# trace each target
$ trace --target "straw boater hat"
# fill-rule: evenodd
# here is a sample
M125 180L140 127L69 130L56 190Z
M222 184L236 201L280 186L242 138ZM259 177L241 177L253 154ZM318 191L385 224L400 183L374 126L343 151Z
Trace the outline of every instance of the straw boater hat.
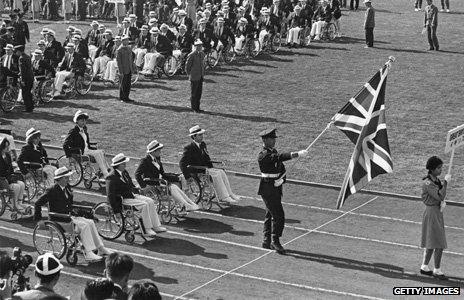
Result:
M150 17L149 24L153 24L158 23L158 20L155 18L151 18Z
M73 170L68 170L66 166L65 166L58 168L54 173L54 178L55 180L59 179L63 177L67 177L71 176L74 172Z
M35 271L39 274L46 276L55 274L59 272L59 271L63 269L63 266L57 258L51 253L46 253L38 257L36 262L35 265Z
M106 29L104 33L102 34L108 35L112 35L113 34L111 30L110 29Z
M69 32L75 31L76 28L73 26L68 26L67 31L71 31Z
M2 49L7 50L13 50L14 48L14 46L12 44L8 44Z
M371 3L371 0L364 0L364 3Z
M185 29L186 31L187 27L185 24L181 24L179 27L179 31L181 29Z
M34 51L34 55L43 55L43 51L39 49L35 49Z
M45 41L43 40L39 40L37 43L38 46L42 45L46 45Z
M201 134L205 132L207 130L201 129L199 125L196 125L192 127L189 130L189 136L192 136L197 134ZM195 43L196 46L198 41L199 41L202 45L201 40L198 40Z
M147 147L147 153L149 153L155 151L164 147L164 145L160 143L156 140L154 140L148 144Z
M71 48L75 48L75 44L73 43L68 43L64 48L68 49Z
M41 133L40 131L35 129L36 128L29 128L31 129L27 130L26 135L26 142L27 142L32 138L37 135L40 135Z
M52 36L55 37L55 33L56 35L55 31L49 29L46 33L47 34ZM76 29L75 31L77 31Z
M43 28L40 33L41 35L48 34L49 30L48 28Z
M203 42L199 39L198 39L194 42L194 46L203 45Z
M149 29L148 25L142 25L141 30L148 30Z
M155 17L156 16L156 12L154 11L150 11L149 13L149 17Z
M179 16L183 16L181 15L185 16L187 15L187 14L185 10L179 10L178 13Z
M224 23L224 18L220 17L217 19L218 24L219 23Z
M117 41L121 41L121 36L118 35L114 37L114 40Z
M89 119L89 115L80 110L78 110L75 114L73 118L73 122L75 123L81 118Z
M169 28L167 24L163 23L160 27L160 29L168 29Z
M136 18L138 17L134 14L130 14L129 17L129 18L133 18L131 19Z
M91 22L90 25L91 26L97 25L98 27L99 23L98 22L94 20L94 21Z
M159 29L156 27L152 27L150 31L150 33L155 34L155 33L159 33Z
M111 166L114 167L120 165L120 164L128 162L130 159L123 154L124 153L120 153L118 154L112 158L112 161Z

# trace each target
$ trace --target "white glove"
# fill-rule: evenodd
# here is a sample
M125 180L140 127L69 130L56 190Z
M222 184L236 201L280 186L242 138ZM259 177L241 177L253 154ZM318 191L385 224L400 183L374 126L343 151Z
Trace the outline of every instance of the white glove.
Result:
M307 157L308 155L308 151L306 150L301 150L296 153L298 153L298 157Z
M451 174L446 174L444 180L448 182L446 183L450 183L452 176Z
M440 211L443 212L446 206L446 201L445 200L441 202L440 205Z

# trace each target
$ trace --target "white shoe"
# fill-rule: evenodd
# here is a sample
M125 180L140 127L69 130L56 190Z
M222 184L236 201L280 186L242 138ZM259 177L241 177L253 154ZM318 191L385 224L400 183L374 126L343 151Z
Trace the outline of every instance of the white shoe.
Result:
M440 276L445 274L441 271L440 267L439 269L435 268L434 268L433 273L433 275Z
M237 195L233 194L230 195L230 196L233 200L238 201L242 200L241 199L241 197Z
M107 256L113 253L113 252L109 250L104 247L102 247L98 249L98 255L101 256Z
M440 12L444 12L444 9L440 9Z
M315 41L320 40L320 37L318 36L317 35L314 39Z
M156 232L151 229L148 229L145 234L142 234L142 236L147 237L152 237L156 236Z
M428 265L422 265L421 268L422 271L429 272L431 271Z
M448 9L446 9L446 12L449 13L451 11Z
M227 197L223 199L218 202L227 203L234 203L238 202L230 197Z
M420 10L417 8L415 8L415 11L418 12Z
M85 260L88 261L96 261L104 259L101 256L97 255L91 251L87 251L89 252L86 252L85 256Z
M193 205L185 206L187 212L194 211L196 211L200 209L200 207L199 206L195 204L196 205Z
M161 227L157 227L153 228L156 233L166 232L168 230L164 227L160 226Z

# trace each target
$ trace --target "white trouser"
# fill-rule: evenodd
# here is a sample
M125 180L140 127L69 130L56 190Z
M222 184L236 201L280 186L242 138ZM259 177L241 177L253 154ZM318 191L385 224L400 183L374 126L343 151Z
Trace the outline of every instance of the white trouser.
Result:
M241 35L240 37L236 37L235 40L235 50L236 52L240 52L243 51L243 44L245 41L245 36Z
M88 46L89 56L92 60L93 61L95 60L96 54L98 47L97 47L94 45L90 45Z
M61 93L63 84L68 77L72 74L70 71L57 71L55 77L55 95Z
M147 49L137 48L132 51L135 53L136 61L136 65L137 67L141 67L144 60L144 58L147 52Z
M159 65L159 60L160 60L162 56L160 53L154 52L156 53L147 53L144 58L144 65L143 72L152 73L154 72L156 66Z
M180 60L182 55L182 51L180 50L173 50L173 56L178 60Z
M75 227L75 230L79 235L86 252L95 250L104 247L103 242L98 233L97 229L93 220L82 217L71 217L73 223Z
M55 172L57 168L51 165L46 165L43 167L43 171L45 174L45 184L48 189L54 185L54 172Z
M155 229L161 227L154 200L148 197L139 195L135 195L135 199L123 199L122 204L127 205L134 206L138 211L138 215L142 218L143 224L146 230L151 229Z
M109 166L105 158L105 156L103 150L99 149L91 149L85 148L84 153L84 155L89 155L94 157L104 177L106 177L109 175L108 170Z
M224 45L223 44L219 39L216 47L216 50L219 52L222 48L223 50Z
M116 60L112 60L107 63L106 70L104 75L104 79L109 81L113 81L113 83L116 79L116 75L118 74L118 67L117 62Z
M320 35L325 22L323 21L316 21L318 22L314 22L312 26L310 35L313 36L317 36L315 37L320 38Z
M22 181L16 181L18 182L9 184L9 188L13 191L13 206L20 209L23 207L20 205L18 200L22 200L24 196L25 188L25 183Z
M341 32L340 23L340 19L337 19L333 18L333 22L335 27L336 34L339 35Z
M229 200L226 198L232 198L234 201L237 196L232 192L231 187L226 174L225 174L224 170L220 169L213 168L209 168L208 170L207 168L207 174L211 176L216 194L218 200Z
M93 67L93 74L96 75L105 72L107 64L111 59L107 56L105 56L107 55L98 57L94 60Z
M184 206L188 208L196 207L196 204L175 184L170 184L169 187L172 196L175 202L182 206Z
M302 28L298 27L294 27L294 28L289 29L287 41L287 43L294 43L299 44L299 32L300 32Z
M263 47L264 40L268 34L269 34L267 30L261 30L259 34L259 39L258 37L261 47Z

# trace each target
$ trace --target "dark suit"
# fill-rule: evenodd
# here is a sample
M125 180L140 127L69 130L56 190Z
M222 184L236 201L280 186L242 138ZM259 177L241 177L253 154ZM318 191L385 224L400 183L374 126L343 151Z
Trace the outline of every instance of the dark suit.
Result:
M114 46L114 40L112 39L110 40L106 40L103 44L99 46L96 52L96 57L105 56L107 56L112 59L112 50Z
M202 173L205 171L198 170L187 166L203 166L208 168L212 168L213 164L207 150L206 143L202 142L199 148L196 143L192 141L193 142L185 146L182 157L179 163L180 168L185 178L190 178L191 174L198 173Z
M194 42L193 38L190 34L186 33L182 36L180 34L177 38L178 46L181 51L183 54L187 54L191 52L192 46Z
M173 47L170 40L165 36L160 34L159 34L157 38L157 43L155 47L156 51L165 56L165 58L169 56L172 56Z
M147 33L144 37L141 33L139 36L136 43L136 47L142 49L148 49L150 48L151 34L149 33Z
M86 44L91 45L98 46L98 43L100 32L97 28L97 30L92 29L90 30L89 30L86 36L85 41Z
M194 50L187 57L185 65L185 72L189 75L189 79L191 83L191 106L192 110L196 111L200 111L200 102L202 93L202 89L205 71L204 61L205 57L205 53L201 51Z
M179 182L178 178L175 174L169 173L165 173L161 160L154 158L153 159L151 155L147 155L139 161L140 163L135 172L135 177L137 181L141 188L145 188L147 185L146 179L155 179L152 183L156 185L159 184L156 180L162 178L169 182ZM156 162L159 166L159 169L154 163Z
M258 191L258 195L261 195L266 207L266 212L263 231L264 235L264 241L269 242L271 238L271 233L273 238L277 238L281 237L284 228L285 218L284 212L281 201L282 195L282 185L275 187L274 185L276 178L261 178ZM270 174L278 174L285 182L285 173L286 171L283 162L292 158L290 153L278 153L276 149L265 148L259 153L258 162L261 173Z
M65 51L60 42L53 40L50 44L46 46L44 53L44 58L50 60L52 67L56 68L59 62L61 62L65 54Z
M75 52L79 53L84 59L88 59L89 57L89 52L88 45L81 41L76 45Z
M13 178L14 169L12 165L12 159L10 154L8 153L6 153L5 155L5 159L4 157L0 155L0 177L5 177L3 178L7 179L8 183L13 183L12 177Z
M32 97L33 97L31 91L33 86L34 80L32 65L30 57L24 53L22 53L18 60L21 82L21 87L22 95L25 106L26 111L32 111L34 107L34 103Z
M23 146L17 160L18 166L22 174L27 174L28 170L24 164L24 162L30 162L44 164L49 164L47 153L41 143L39 143L36 150L31 142ZM31 166L29 168L35 169L39 167Z
M211 42L213 38L213 30L208 28L205 28L204 32L199 29L196 31L194 35L196 38L201 40L203 44L204 52L208 53L210 51L211 47Z
M10 67L4 67L4 64L7 58L6 54L1 57L0 62L0 81L4 86L6 83L7 77L9 77L18 78L19 74L19 71L18 58L16 55L12 54L10 58Z
M222 31L220 31L219 27L214 29L214 38L215 44L214 42L214 47L217 47L218 41L221 41L225 49L228 46L229 42L229 37L233 44L234 42L235 44L235 38L231 30L227 26L223 26L222 29Z
M118 48L116 58L118 67L121 80L120 81L120 92L119 94L120 100L125 101L129 99L130 92L131 86L131 78L134 67L133 60L133 53L130 47L122 45Z
M28 41L30 37L29 30L27 23L24 21L17 21L12 24L15 30L15 44L18 45L25 45L27 40Z
M85 142L83 138L80 133L81 128L77 125L70 130L69 131L63 144L63 149L65 153L66 156L69 157L73 154L77 154L78 153L83 154L86 146ZM86 126L84 126L83 129L85 136L86 134L87 142L88 142L87 147L90 149L96 149L95 147L91 147L90 145L90 141Z
M73 207L73 196L70 185L65 186L67 193L62 189L60 185L56 184L50 188L36 201L35 206L35 212L34 219L38 222L41 218L41 207L48 203L49 208L49 212L52 212L62 214L68 214L72 211ZM57 221L65 222L69 222L72 220L69 218L55 216L51 216L50 220Z
M73 52L72 56L68 53L64 56L61 62L59 67L59 71L68 71L73 72L76 74L80 75L84 74L86 66L83 57L77 52Z
M32 61L32 65L34 76L45 76L54 77L55 70L53 69L49 63L49 62L44 59L40 59L42 60L36 60Z
M193 20L191 18L187 17L184 18L184 19L180 21L180 24L184 24L187 28L187 33L190 34L192 33L193 24Z
M122 180L120 175L118 171L113 170L106 179L106 183L107 197L108 201L113 209L115 213L121 212L123 199L134 199L135 197L132 191L135 189L129 174L127 171L122 171L125 181Z

